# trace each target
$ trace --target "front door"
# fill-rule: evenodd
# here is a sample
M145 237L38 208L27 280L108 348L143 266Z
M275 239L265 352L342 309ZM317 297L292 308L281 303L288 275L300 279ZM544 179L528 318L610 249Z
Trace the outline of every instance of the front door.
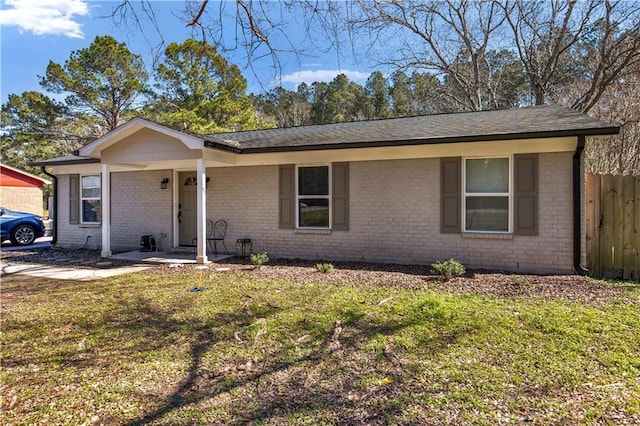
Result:
M179 210L178 214L179 220L179 243L183 246L192 246L196 244L197 228L197 181L195 172L179 172Z

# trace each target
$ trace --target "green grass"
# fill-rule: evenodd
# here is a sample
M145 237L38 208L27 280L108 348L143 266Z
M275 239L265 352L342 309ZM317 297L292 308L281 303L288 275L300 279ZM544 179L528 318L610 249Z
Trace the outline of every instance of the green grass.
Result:
M4 424L263 424L414 423L488 424L533 421L539 424L640 423L640 292L636 290L612 300L589 303L534 299L499 298L469 294L453 295L424 290L354 286L257 279L250 274L204 274L202 284L208 290L192 293L187 289L197 286L200 272L187 271L171 274L156 272L122 276L89 283L50 281L28 278L2 283L2 400Z

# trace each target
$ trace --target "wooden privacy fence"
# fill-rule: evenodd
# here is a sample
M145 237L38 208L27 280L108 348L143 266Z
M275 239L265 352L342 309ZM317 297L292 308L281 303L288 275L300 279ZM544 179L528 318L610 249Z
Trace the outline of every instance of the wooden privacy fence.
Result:
M587 268L596 276L610 278L620 278L640 281L640 176L604 175L586 174L585 179Z

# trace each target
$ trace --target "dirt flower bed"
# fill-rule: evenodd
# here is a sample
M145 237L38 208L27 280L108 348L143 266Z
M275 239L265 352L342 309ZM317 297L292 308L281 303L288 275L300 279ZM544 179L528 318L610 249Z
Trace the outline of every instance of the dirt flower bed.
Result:
M638 287L637 283L610 285L594 279L577 275L539 275L489 271L469 271L465 276L443 281L433 271L429 265L378 264L357 262L333 262L335 269L328 273L321 273L315 269L316 261L293 259L273 259L261 267L254 267L248 259L232 258L225 261L210 264L208 268L212 273L225 273L248 274L254 277L268 279L285 279L303 283L310 280L331 285L369 285L433 290L448 293L469 293L502 297L524 297L563 298L579 301L590 301L607 300L623 296L632 289ZM51 247L19 251L3 250L0 254L0 259L5 262L24 262L88 268L95 267L96 263L105 260L100 257L99 251L83 249L70 250ZM183 272L192 268L195 274L197 265L185 264L180 266L174 265L161 265L154 269L156 273ZM133 264L127 260L109 260L115 266L120 266Z
M445 281L435 274L429 265L376 264L347 262L333 262L335 269L329 273L322 273L315 270L315 261L276 259L263 266L256 268L247 261L235 258L233 262L215 264L211 269L239 273L245 273L265 279L284 279L298 281L302 283L309 280L334 285L355 285L366 283L370 285L422 289L430 289L446 293L469 293L502 297L522 297L563 298L579 301L589 301L608 300L623 296L638 285L634 283L610 285L591 278L578 275L540 275L487 271L470 271L464 276Z

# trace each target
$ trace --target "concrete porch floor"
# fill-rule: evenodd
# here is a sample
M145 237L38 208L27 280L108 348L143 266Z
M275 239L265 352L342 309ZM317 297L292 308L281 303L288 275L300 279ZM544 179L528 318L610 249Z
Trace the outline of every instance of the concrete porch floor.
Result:
M195 253L181 251L179 252L154 252L156 251L150 252L131 251L111 255L111 259L120 260L125 260L137 262L163 264L167 263L174 264L196 264ZM212 262L216 262L233 257L233 254L222 254L207 254L208 261Z

